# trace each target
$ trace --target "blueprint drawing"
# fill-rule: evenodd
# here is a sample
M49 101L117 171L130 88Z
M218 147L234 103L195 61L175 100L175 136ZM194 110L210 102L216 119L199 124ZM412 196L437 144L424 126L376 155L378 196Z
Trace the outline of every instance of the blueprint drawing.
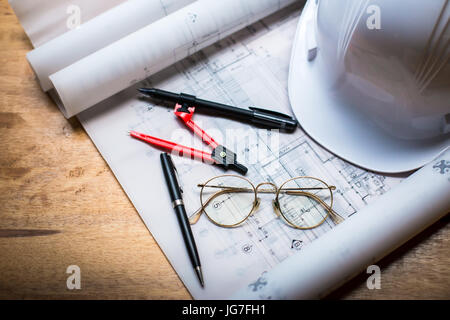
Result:
M197 243L205 279L205 288L201 288L190 264L166 188L159 161L160 150L129 137L125 132L133 130L201 149L206 147L177 120L173 113L173 106L139 97L135 89L143 86L193 94L201 98L241 107L255 106L291 114L287 90L287 82L292 42L301 10L299 5L294 5L252 25L196 53L85 111L78 116L82 124L111 168L152 234L194 298L205 299L226 299L249 281L268 271L291 255L301 254L302 248L337 226L329 219L316 229L303 231L290 227L274 214L271 203L273 196L265 193L259 210L240 226L235 228L221 228L211 223L205 215L192 227ZM298 176L313 176L335 186L333 209L348 220L365 206L400 182L401 178L387 177L363 170L347 163L320 147L299 128L292 134L255 128L246 124L219 117L197 113L193 119L214 138L237 152L239 160L249 168L247 178L255 184L266 181L280 185L290 178ZM173 157L184 188L184 199L188 213L193 213L200 205L198 184L225 172L217 167L194 160ZM240 132L239 136L251 137L246 145L226 138L231 132Z

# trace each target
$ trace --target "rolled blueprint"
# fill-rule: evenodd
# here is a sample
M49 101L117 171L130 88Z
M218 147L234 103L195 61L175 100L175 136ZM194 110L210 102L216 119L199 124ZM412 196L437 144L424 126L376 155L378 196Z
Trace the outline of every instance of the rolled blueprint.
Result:
M129 35L51 75L50 79L62 103L62 110L66 117L70 117L82 111L188 56L199 50L268 15L295 1L296 0L235 0L221 1L199 0Z
M77 20L82 23L86 22L106 11L128 0L124 0L53 0L9 0L10 4L20 21L23 27L34 47L38 47L64 33L70 30L68 26Z
M118 40L144 27L169 14L193 2L195 0L129 0L103 13L91 20L74 29L59 36L28 53L27 57L37 76L43 90L47 91L53 88L49 78L50 75L97 51ZM83 14L82 10L79 14Z
M323 297L334 289L355 276L382 258L448 213L450 209L450 148L441 156L406 179L393 189L380 197L377 201L369 205L354 216L341 224L333 230L313 242L302 251L292 256L253 282L236 293L232 298L239 299L314 299Z

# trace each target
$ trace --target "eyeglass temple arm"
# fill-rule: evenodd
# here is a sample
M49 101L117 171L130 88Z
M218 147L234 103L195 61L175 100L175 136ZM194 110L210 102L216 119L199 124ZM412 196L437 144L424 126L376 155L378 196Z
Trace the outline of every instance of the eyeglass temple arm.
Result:
M191 215L188 219L190 224L192 225L197 223L203 212L203 207L201 207Z

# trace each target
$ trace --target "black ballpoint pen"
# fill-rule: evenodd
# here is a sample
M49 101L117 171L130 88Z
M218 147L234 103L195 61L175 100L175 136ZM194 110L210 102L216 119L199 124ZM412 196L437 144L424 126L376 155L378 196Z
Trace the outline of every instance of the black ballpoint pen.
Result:
M298 125L298 121L294 118L288 115L269 110L262 109L254 107L249 107L249 109L240 108L206 100L200 99L192 95L181 93L179 94L153 88L140 88L138 91L153 98L183 104L187 104L190 106L194 106L199 110L206 110L213 111L223 116L232 118L273 129L280 129L288 131L292 131L296 129Z
M176 213L182 234L188 253L190 259L201 285L203 288L204 284L200 261L197 249L190 225L185 209L182 197L182 190L179 184L177 177L176 169L169 154L163 152L160 156L162 167L169 191L173 207Z

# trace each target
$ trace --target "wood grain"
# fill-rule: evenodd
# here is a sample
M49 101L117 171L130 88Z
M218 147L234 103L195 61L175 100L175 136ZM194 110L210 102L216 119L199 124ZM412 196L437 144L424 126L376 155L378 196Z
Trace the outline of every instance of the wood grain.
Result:
M189 294L161 251L104 161L76 119L66 120L51 100L41 91L34 75L25 58L26 54L32 47L6 0L0 0L0 258L0 298L11 299L191 299ZM380 263L382 270L382 290L367 290L365 283L367 275L363 274L330 296L330 298L375 299L450 298L449 242L450 228L446 218ZM66 268L71 265L78 265L81 269L82 289L71 291L66 288Z

